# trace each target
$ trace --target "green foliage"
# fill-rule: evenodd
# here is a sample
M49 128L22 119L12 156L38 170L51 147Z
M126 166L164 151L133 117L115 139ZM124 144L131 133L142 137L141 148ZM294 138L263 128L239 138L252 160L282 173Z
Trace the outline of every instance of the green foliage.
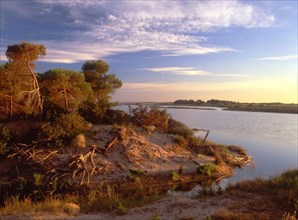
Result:
M115 210L116 214L121 215L126 215L128 213L128 209L127 208L123 206L121 202L118 202L118 203L115 208Z
M110 185L105 182L101 182L99 185L98 189L95 189L88 192L88 194L80 199L80 207L81 205L83 211L87 212L104 211L111 211L115 210L120 201L119 196L116 192L115 194L114 188Z
M161 220L159 216L155 213L152 217L152 220Z
M44 104L44 115L43 117L44 121L48 121L51 122L55 121L56 118L61 116L63 114L67 114L67 112L65 108L58 105L57 104L46 100Z
M53 69L46 72L42 75L42 80L43 78L42 84L44 88L44 93L46 96L48 101L57 105L63 108L68 112L72 112L76 111L83 102L91 98L93 92L90 86L90 84L85 81L84 75L78 72L72 70L60 69Z
M109 66L104 61L100 60L96 60L94 61L88 61L83 64L82 69L86 82L87 82L91 85L92 91L93 89L95 103L105 102L109 102L110 96L114 91L122 86L122 82L121 80L117 78L115 74L108 74Z
M15 133L9 128L4 126L0 126L0 155L4 155L8 153L13 146L16 138Z
M124 111L118 110L109 109L106 113L104 118L104 122L108 124L125 125L129 122L128 117L128 116Z
M43 141L41 140L46 141L48 147L60 147L70 142L73 138L87 130L87 123L79 114L75 113L69 113L67 114L61 114L60 116L56 117L54 121L52 122L42 122L37 124L37 139Z
M9 61L15 61L20 62L25 61L29 61L31 62L37 60L38 58L43 56L46 55L46 50L45 46L41 45L32 44L27 42L22 42L21 44L17 45L12 45L8 46L6 53L6 55Z
M102 100L99 102L95 102L91 100L89 100L85 102L80 106L79 113L88 121L94 123L101 123L103 120L106 113L111 106L108 100Z
M217 167L214 164L208 163L207 164L200 166L197 170L198 173L203 175L207 175L209 176L213 174L213 173L217 171Z
M176 181L180 179L180 175L176 172L175 171L171 172L171 179L174 181Z
M277 103L279 102L273 103L242 103L231 101L212 99L205 102L201 100L193 101L195 100L177 100L172 104L177 105L198 106L214 106L221 107L225 108L225 110L248 111L261 112L269 112L290 113L298 113L298 104L291 104Z
M34 72L35 66L35 60L46 55L46 48L42 45L33 44L26 42L8 46L6 53L9 62L0 66L0 119L9 119L24 117L28 118L39 114L40 118L45 116L46 120L55 118L58 114L66 112L59 112L61 108L68 112L75 112L79 110L80 114L87 120L93 122L101 122L104 117L106 112L111 109L110 97L113 92L122 86L121 80L117 78L115 74L108 74L109 66L104 61L98 60L85 62L82 67L83 73L77 72L72 70L58 69L52 69L43 74L38 74ZM55 106L55 111L51 110L51 106Z
M192 148L196 148L200 147L203 141L199 138L194 136L192 136L188 138L188 145Z
M129 112L131 119L136 125L145 127L148 126L154 126L159 129L163 131L167 131L168 129L168 123L170 116L167 112L166 109L162 110L157 109L159 108L154 107L149 110L147 106L145 106L139 105L138 107L134 108L129 107Z
M34 173L33 176L34 181L34 185L38 187L42 185L42 183L43 175L39 173Z
M173 119L169 119L168 124L168 133L177 135L185 137L185 138L193 136L193 131L188 127L184 124L180 122Z
M109 68L109 65L103 61L102 60L99 60L95 61L88 61L84 63L82 67L82 71L85 73L92 73L89 75L87 75L91 78L88 78L89 81L92 81L91 77L93 76L92 74L94 73L100 74L104 74L108 72Z
M14 79L16 83L11 89L18 92L18 98L21 100L17 103L21 111L28 115L33 114L38 114L41 116L43 110L43 106L42 97L40 91L40 87L37 75L34 71L36 65L35 62L37 59L46 55L46 50L45 46L41 45L33 44L26 42L20 44L12 45L8 46L6 53L8 60L8 72L13 79ZM10 105L11 109L13 109L12 103ZM15 112L14 110L10 110L11 113Z
M178 144L179 146L184 147L184 148L188 146L188 141L184 136L176 135L174 139L174 142Z
M225 162L229 163L230 162L227 158L227 155L228 151L226 146L225 145L221 145L215 144L211 142L205 142L201 144L199 150L204 154L209 155L215 157L215 163L219 165L220 164L224 164Z

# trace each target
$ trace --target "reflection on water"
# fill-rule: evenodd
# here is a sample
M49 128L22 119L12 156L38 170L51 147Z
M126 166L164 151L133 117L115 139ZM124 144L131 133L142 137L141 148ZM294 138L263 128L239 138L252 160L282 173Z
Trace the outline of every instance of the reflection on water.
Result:
M244 147L253 158L255 163L241 169L235 169L235 176L222 180L220 183L223 188L230 183L234 183L240 180L247 179L252 179L256 177L268 178L278 174L286 169L298 167L297 136L297 114L268 113L256 112L226 111L216 107L216 110L184 109L168 109L167 111L171 114L173 118L184 123L192 128L206 129L211 131L208 137L208 139L218 143L229 145L238 145ZM127 111L128 106L118 106L117 109Z
M215 111L210 111L187 109L168 109L168 112L176 119L186 124L192 128L202 128L211 130L208 139L218 143L229 145L233 144L243 146L252 157L254 162L249 166L235 170L235 175L227 179L222 180L220 184L223 188L230 183L234 183L240 180L247 179L252 179L256 177L268 178L278 174L286 169L298 167L297 136L297 114L264 113L256 112L244 112L219 110Z

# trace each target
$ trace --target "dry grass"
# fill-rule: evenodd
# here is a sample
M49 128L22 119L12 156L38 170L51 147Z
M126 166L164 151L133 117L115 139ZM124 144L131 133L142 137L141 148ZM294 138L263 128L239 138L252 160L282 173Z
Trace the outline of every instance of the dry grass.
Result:
M68 202L60 199L54 198L49 198L44 201L40 202L34 202L29 198L25 198L21 201L18 197L14 197L5 202L5 206L4 207L0 209L0 215L4 216L5 215L19 215L23 214L28 213L47 212L56 214L65 213L71 215L78 215L80 210L80 208L77 204Z
M278 206L280 210L283 210L283 213L297 213L298 209L298 169L295 169L286 171L280 175L271 179L267 180L258 179L249 181L244 181L236 184L236 185L232 186L227 190L231 191L238 191L240 190L246 192L250 192L264 195Z

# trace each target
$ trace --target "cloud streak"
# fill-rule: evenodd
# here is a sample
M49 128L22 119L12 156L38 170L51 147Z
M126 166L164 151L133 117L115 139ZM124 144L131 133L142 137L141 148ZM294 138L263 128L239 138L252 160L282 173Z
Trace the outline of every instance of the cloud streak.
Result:
M272 13L261 8L245 2L235 1L117 1L116 5L114 1L74 0L72 1L36 0L34 6L20 2L15 9L27 18L36 16L32 12L36 13L46 22L49 18L52 24L65 24L66 31L58 34L65 34L67 40L57 40L48 52L48 57L43 61L48 62L56 62L69 63L96 57L103 57L126 52L135 52L147 50L152 51L158 51L164 56L173 56L196 55L236 51L234 48L210 44L210 39L202 37L202 33L213 32L232 27L255 28L266 28L275 25L275 18ZM15 3L4 6L8 10L14 10ZM96 51L90 49L86 42L93 47L99 49ZM72 53L64 54L57 50L64 50ZM60 21L63 17L67 18L67 21ZM75 28L69 31L70 26ZM70 44L79 46L74 46L71 48ZM40 7L40 11L35 9Z
M181 75L198 76L202 76L209 75L209 72L201 70L196 69L191 67L161 67L157 68L143 68L140 70L145 70L153 72L157 72L163 74L168 74Z
M296 55L288 55L284 56L279 56L265 57L257 58L257 60L270 61L283 61L294 60L296 59L297 61L298 56Z

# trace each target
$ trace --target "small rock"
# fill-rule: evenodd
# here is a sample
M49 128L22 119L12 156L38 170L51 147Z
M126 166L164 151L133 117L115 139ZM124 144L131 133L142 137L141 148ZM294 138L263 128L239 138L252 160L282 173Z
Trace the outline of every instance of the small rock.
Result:
M85 148L86 146L86 139L84 135L82 134L81 134L77 136L72 140L72 146L78 148Z

